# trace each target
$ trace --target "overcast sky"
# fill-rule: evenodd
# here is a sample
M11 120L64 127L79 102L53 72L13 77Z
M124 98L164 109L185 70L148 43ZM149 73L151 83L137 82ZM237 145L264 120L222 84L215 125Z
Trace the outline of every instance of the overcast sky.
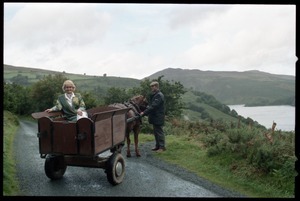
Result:
M217 71L235 71L258 70L275 74L295 75L295 63L297 59L295 55L295 31L296 5L279 5L245 4L241 5L193 4L132 4L100 3L96 4L88 3L4 3L4 64L37 68L77 74L117 76L140 79L167 68L195 69Z

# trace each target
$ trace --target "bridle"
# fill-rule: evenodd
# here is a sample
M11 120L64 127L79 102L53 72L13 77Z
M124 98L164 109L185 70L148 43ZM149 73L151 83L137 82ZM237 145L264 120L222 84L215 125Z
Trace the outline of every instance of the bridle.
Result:
M141 113L142 112L140 108L140 105L139 104L135 102L135 98L132 98L129 102L125 102L124 105L127 105L125 106L133 108L134 111L136 115Z

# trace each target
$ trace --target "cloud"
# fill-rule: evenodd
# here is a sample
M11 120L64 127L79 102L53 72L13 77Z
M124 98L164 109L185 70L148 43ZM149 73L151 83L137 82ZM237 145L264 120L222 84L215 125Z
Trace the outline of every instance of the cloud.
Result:
M199 25L199 24L209 20L210 18L216 16L214 15L221 16L231 8L231 6L207 4L201 5L203 4L185 4L181 6L174 7L170 13L170 18L169 25L171 29L179 29L183 27L194 25Z
M40 3L36 4L25 3L21 4L4 4L4 64L23 66L94 75L108 75L137 78L141 79L163 69L171 67L206 70L242 71L254 69L274 73L295 74L295 6L289 5L244 5L160 4L92 4Z
M111 16L107 13L98 11L90 5L86 4L83 5L73 4L68 5L64 4L46 4L48 5L43 4L31 4L25 5L5 27L5 41L7 44L16 43L25 48L34 50L36 48L42 46L46 47L50 46L60 48L85 45L88 45L94 42L101 41L107 30L111 22Z
M256 6L255 10L251 9L251 6L230 6L230 9L224 9L221 15L212 15L191 26L191 35L204 39L200 40L182 54L181 60L186 61L190 61L190 65L195 67L214 70L224 68L224 70L233 69L246 70L265 67L274 72L275 68L278 69L284 60L290 60L289 64L296 60L291 56L296 52L292 45L295 44L295 38L293 34L295 32L294 25L294 21L288 22L292 19L293 7L282 10L282 7L276 6L272 7ZM289 65L289 73L293 74L293 65ZM285 67L285 64L280 67Z

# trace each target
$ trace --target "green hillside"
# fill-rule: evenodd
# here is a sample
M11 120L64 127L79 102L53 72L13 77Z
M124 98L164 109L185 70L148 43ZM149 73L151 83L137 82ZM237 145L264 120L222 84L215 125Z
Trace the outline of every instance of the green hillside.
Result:
M183 109L182 118L194 122L208 122L212 121L216 123L218 122L222 122L222 124L233 125L237 126L240 118L240 124L248 126L250 124L257 127L266 128L261 125L256 121L248 117L244 117L239 115L236 111L232 111L228 106L218 101L214 97L203 92L199 93L191 91L187 91L182 97L182 100L185 104L185 109ZM211 97L207 102L203 101L206 97Z
M232 121L237 121L237 119L205 103L198 103L197 100L198 97L194 94L192 92L188 91L189 92L186 92L182 98L183 98L183 102L187 104L185 105L193 104L197 105L199 107L203 108L203 110L207 112L211 117L218 117L218 118L223 120L228 123ZM194 121L198 119L202 119L201 113L199 112L194 111L190 109L185 109L183 113L187 119L190 120Z
M113 87L117 87L128 88L135 87L139 86L140 80L129 78L116 77L106 76L95 76L75 74L63 72L53 71L33 68L21 67L17 67L9 65L4 65L4 82L14 82L21 85L28 86L36 82L45 76L49 75L62 74L75 82L78 89L82 91L102 91L104 94L108 88Z
M181 69L168 68L146 77L150 79L155 79L160 76L164 76L164 80L177 81L184 85L189 90L204 92L213 96L221 102L228 105L241 104L245 104L250 106L261 105L295 105L295 76L282 75L278 75L257 71L248 71L242 72L230 71L232 72L217 71L185 70ZM113 87L130 88L139 86L140 80L129 78L105 76L95 76L75 74L33 68L17 67L8 65L4 65L4 82L14 82L23 85L29 85L39 80L44 76L51 74L63 74L76 83L79 90L98 91L105 93L108 88Z
M276 75L258 71L233 72L217 71L185 70L180 69L169 68L158 72L148 77L150 79L160 76L164 76L164 79L169 80L175 80L180 82L187 88L197 91L205 92L214 96L221 102L228 105L240 104L257 105L265 105L284 104L295 105L295 76L281 75Z

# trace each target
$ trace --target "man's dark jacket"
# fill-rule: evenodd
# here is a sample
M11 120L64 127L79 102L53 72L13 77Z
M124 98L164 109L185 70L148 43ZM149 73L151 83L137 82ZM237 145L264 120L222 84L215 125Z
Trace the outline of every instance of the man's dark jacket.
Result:
M162 92L158 90L158 91L150 95L150 100L149 104L147 108L144 112L144 115L148 116L148 120L150 124L159 125L163 125L164 123L164 119L165 115L164 114L165 111L164 106L164 96Z

